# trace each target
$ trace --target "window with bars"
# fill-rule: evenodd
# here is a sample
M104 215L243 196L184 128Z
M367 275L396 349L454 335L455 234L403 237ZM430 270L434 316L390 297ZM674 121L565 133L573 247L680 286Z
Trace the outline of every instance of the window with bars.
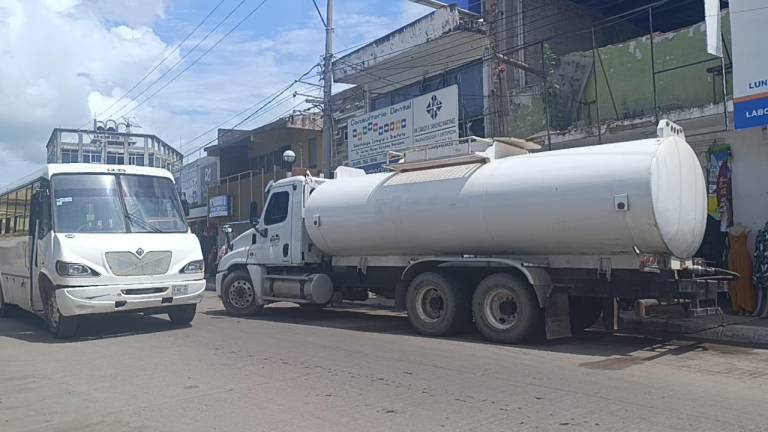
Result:
M78 152L77 150L69 149L62 149L61 152L61 163L66 163L64 164L73 163L77 163L79 162L78 157Z

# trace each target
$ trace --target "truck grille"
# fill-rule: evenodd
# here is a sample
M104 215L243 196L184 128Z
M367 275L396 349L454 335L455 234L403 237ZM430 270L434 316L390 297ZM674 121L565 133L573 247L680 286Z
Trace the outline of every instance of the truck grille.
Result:
M141 258L131 252L108 252L105 254L107 263L112 273L117 276L146 276L159 275L167 273L170 266L172 255L171 251L153 251L145 253Z

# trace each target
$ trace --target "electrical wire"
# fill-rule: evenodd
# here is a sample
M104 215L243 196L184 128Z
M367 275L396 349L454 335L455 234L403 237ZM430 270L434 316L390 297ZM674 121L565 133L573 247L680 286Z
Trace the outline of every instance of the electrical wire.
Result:
M163 85L140 102L121 115L126 116L134 111L151 99L181 76L215 48L249 18L265 4L269 0L262 0L258 5L247 14L226 33L209 47L182 70L167 81ZM244 4L248 0L241 0L230 13L226 16L199 41L195 45L186 55L190 54L206 40ZM117 110L118 113L127 108L136 100L148 90L160 81L187 56L184 56L160 77L136 96L133 101L129 101Z
M135 84L108 107L94 116L96 118L107 112L130 94L165 62L172 55L179 50L184 43L205 23L226 0L220 0L204 17L180 42L175 45L173 49L168 52L163 58L140 79Z
M187 146L198 140L204 136L214 131L238 117L251 110L257 106L267 101L273 95L270 95L252 104L235 114L231 117L224 121L189 140L185 141L184 145ZM320 65L317 63L290 84L291 87L302 80Z

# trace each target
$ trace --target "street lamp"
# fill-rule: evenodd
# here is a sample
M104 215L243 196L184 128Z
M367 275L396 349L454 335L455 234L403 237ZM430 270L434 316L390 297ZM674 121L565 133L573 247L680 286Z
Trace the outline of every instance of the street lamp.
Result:
M284 161L287 165L287 177L291 177L292 175L292 166L296 159L296 153L291 150L286 150L283 154L283 159Z

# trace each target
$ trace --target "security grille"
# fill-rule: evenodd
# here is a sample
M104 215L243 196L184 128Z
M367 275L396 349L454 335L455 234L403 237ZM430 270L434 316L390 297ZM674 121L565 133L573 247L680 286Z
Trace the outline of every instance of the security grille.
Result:
M159 275L167 273L170 266L172 255L171 251L151 251L144 254L140 257L131 252L106 252L106 261L112 273L117 276L144 276Z

